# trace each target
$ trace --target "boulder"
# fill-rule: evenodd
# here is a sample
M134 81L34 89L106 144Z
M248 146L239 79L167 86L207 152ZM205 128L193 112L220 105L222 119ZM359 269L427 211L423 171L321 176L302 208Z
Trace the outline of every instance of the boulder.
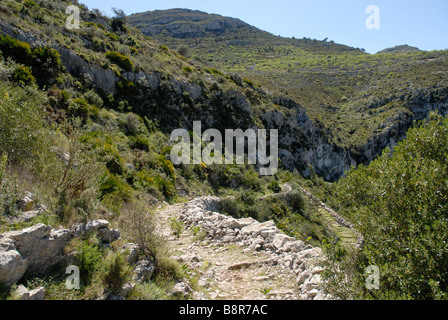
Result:
M17 201L16 205L18 210L22 211L23 212L31 211L34 207L35 206L35 202L33 199L34 195L28 192L27 192L25 196L21 199Z
M280 234L275 235L272 244L278 249L283 248L286 243L289 242L294 241L294 238L288 236L284 234L278 233Z
M258 220L257 222L255 219L248 217L250 218L246 218L240 219L239 220L233 219L230 223L229 227L233 229L242 229L253 224L258 224Z
M18 300L26 300L31 301L44 300L45 296L45 289L42 287L32 290L28 290L25 286L21 285L15 290L14 295Z
M284 248L286 252L293 252L297 253L301 251L305 246L304 242L302 241L290 241L292 242L287 242L284 244Z
M311 277L311 273L307 271L303 271L305 272L300 273L297 278L297 285L299 285L299 286L303 284L307 279Z
M187 297L191 292L192 294L193 290L188 284L184 282L180 282L175 285L173 289L172 294L179 294L185 297Z
M1 234L0 235L0 252L12 250L16 250L16 248L13 240L10 238Z
M120 239L121 236L119 230L115 229L109 229L109 222L106 220L93 220L86 223L78 223L74 224L71 228L73 235L77 237L86 235L87 234L96 232L100 240L105 243L110 243Z
M14 242L17 250L23 258L27 260L28 265L27 274L34 276L44 275L49 268L58 264L64 259L63 250L67 242L72 236L70 230L63 229L59 230L56 229L52 230L51 227L40 224L25 229L6 233L7 237L11 238Z
M137 282L138 283L142 282L151 278L155 270L155 268L154 263L148 260L143 260L139 261L134 269L133 281Z
M121 235L119 230L115 229L102 228L104 229L98 229L98 236L100 240L104 243L111 243L119 239L120 239Z
M275 229L275 224L273 221L269 221L264 223L260 223L256 221L253 223L247 226L242 228L241 233L247 235L252 235L256 236L260 235L262 231L267 230L273 230L274 227Z
M121 252L123 254L127 254L127 258L126 259L128 263L135 263L137 259L140 252L140 248L138 244L131 243L127 243L122 247Z
M18 251L14 250L10 250L5 252L0 252L0 283L4 286L8 288L15 284L22 278L25 273L27 269L27 262L23 258Z

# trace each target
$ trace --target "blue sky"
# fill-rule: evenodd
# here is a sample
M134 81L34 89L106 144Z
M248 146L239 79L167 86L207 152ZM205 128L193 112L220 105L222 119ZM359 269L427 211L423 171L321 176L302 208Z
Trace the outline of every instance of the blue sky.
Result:
M327 38L336 42L365 49L370 53L374 53L388 47L404 44L415 46L423 50L441 50L448 49L448 0L313 0L269 0L167 0L79 0L91 9L97 8L105 12L108 16L112 16L111 7L121 8L128 14L152 10L178 8L188 8L238 18L256 27L277 35L300 38L304 37L321 40ZM376 5L380 11L380 29L368 29L365 22L369 16L365 9L370 5Z

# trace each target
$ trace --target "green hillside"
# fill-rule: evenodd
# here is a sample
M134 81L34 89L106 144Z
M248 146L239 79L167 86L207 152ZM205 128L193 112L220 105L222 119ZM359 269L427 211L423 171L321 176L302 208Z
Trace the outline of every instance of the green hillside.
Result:
M192 255L193 268L169 244L182 242L181 233L195 235L182 249L200 248L207 255L219 255L220 262L237 248L247 256L258 256L280 278L285 267L304 289L302 297L315 298L319 276L326 280L328 294L340 299L446 299L448 287L447 262L447 159L448 105L448 51L424 52L408 46L398 46L373 55L329 40L288 39L272 35L236 19L184 9L149 12L127 17L118 10L112 19L75 1L49 0L1 0L0 13L0 299L14 299L21 284L30 289L45 287L45 299L92 300L114 298L141 300L193 299L193 295L175 293L174 287L184 281L197 293L202 290L198 280L214 267ZM193 137L193 121L201 121L203 129L278 129L280 170L273 176L260 176L260 166L247 164L174 164L171 160L171 132L182 127ZM19 253L18 233L34 249L30 228L50 245L42 249L52 259L57 254L64 260L38 276L25 274L29 264ZM186 201L200 217L221 216L208 210L221 210L227 222L217 217L214 234L222 237L206 239L206 229L196 224L187 229L181 220ZM365 268L372 263L379 267L383 277L381 290L372 292L365 288ZM67 289L65 268L74 262L82 271L79 290ZM80 8L80 29L67 26L69 4ZM327 257L322 269L308 263L309 254ZM135 262L128 261L128 244L138 245ZM133 272L140 272L144 261L148 277L135 282ZM94 219L98 227L75 236L78 227L92 225ZM210 208L211 196L218 197L220 208ZM270 280L258 270L253 282ZM66 245L55 253L52 246L60 240ZM266 223L262 229L251 229L253 221ZM215 239L229 240L228 233L233 234L227 248ZM232 262L227 271L246 265ZM246 251L261 247L268 243L267 251ZM259 292L268 297L270 286ZM24 268L22 275L11 261ZM264 254L275 257L264 261Z
M406 46L402 46L373 55L367 54L361 50L334 43L326 39L322 41L311 39L289 39L275 36L234 19L188 10L175 9L137 14L128 17L129 23L140 28L145 33L173 49L182 50L193 60L197 60L224 71L229 75L238 74L247 79L256 86L260 86L276 93L286 94L301 104L316 123L322 123L331 133L332 138L335 143L353 150L361 150L364 145L397 118L417 118L413 112L414 95L416 91L437 101L444 101L446 97L448 70L448 53L444 51L425 52ZM221 28L210 28L212 21L223 24ZM185 26L192 23L197 27L194 32Z

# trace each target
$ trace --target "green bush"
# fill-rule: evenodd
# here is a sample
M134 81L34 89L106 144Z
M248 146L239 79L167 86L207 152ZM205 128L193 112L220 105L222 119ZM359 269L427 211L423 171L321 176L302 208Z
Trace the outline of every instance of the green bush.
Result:
M206 69L205 71L210 74L221 75L219 76L224 76L224 73L221 71L215 68L210 68L212 69Z
M109 289L112 293L116 295L120 295L122 290L123 285L124 285L131 280L132 273L132 269L128 263L127 263L125 255L119 253L113 252L108 252L110 253L106 256L102 265L101 276L104 286Z
M254 87L255 86L253 82L250 80L246 78L243 79L244 83L245 83L251 87Z
M106 53L106 58L107 58L113 63L114 63L122 68L127 71L131 71L134 69L134 65L132 61L127 57L119 53L114 51L111 51Z
M163 194L166 198L167 200L171 200L175 197L176 193L175 187L173 182L164 174L159 174L154 177L155 181L159 188L159 189Z
M35 83L35 77L32 75L30 67L22 66L24 67L17 67L13 73L12 76L12 81L19 84L26 85L30 85L34 83Z
M109 173L102 182L99 187L103 203L112 207L115 207L115 209L119 209L123 204L123 203L131 201L133 197L133 191L131 187L127 184L125 180L116 175Z
M185 66L184 68L183 66L183 71L187 73L191 73L193 72L193 68L189 66Z
M137 149L148 152L150 148L149 141L147 138L140 136L131 136L130 139L130 147L133 149Z
M10 57L19 63L32 67L32 75L36 78L37 82L41 87L53 84L55 79L63 69L62 61L59 53L57 50L47 47L31 49L29 44L7 36L0 36L0 49L5 57Z
M283 190L282 189L280 185L277 181L273 181L269 184L268 189L274 192L275 193L279 193Z
M31 64L34 76L35 76L38 83L41 87L53 85L55 80L63 69L63 66L60 54L57 50L47 47L37 48L32 50L32 59Z
M101 270L101 266L103 258L103 253L99 245L99 240L95 238L91 238L81 242L76 249L76 254L77 266L79 267L81 279L84 286L88 285L92 279L95 273Z
M8 158L6 154L0 157L0 222L3 214L10 215L15 213L16 209L16 202L18 198L17 186L15 184L8 176Z
M141 254L151 259L157 263L160 257L164 256L165 250L165 243L160 235L157 231L158 226L155 214L150 209L146 203L142 201L137 200L123 205L122 213L119 220L120 229L123 237L132 242L138 244L142 251Z
M260 191L262 186L262 181L259 176L254 170L250 169L245 171L244 172L242 176L241 181L242 186L246 188L251 190Z
M70 115L77 117L79 117L85 120L90 117L91 113L92 106L83 98L78 98L74 99L71 105L68 110Z
M36 165L42 157L47 153L48 147L44 137L45 130L44 127L44 113L37 105L43 98L31 86L24 89L19 88L5 87L0 87L0 151L8 155L8 160L11 164L16 165L32 164Z
M133 82L124 78L116 84L117 92L121 95L126 97L130 97L132 98L139 93L137 85Z
M289 193L285 196L285 197L288 204L294 212L302 214L304 212L305 208L305 201L302 195L299 191L293 191Z
M352 292L360 292L361 298L392 299L440 299L448 297L448 219L448 186L446 177L448 176L448 119L431 114L431 119L412 129L407 133L407 139L394 148L393 155L387 150L368 166L362 166L352 171L335 185L335 197L341 205L341 212L355 224L356 229L363 234L365 242L362 252L347 270L356 270L348 274L350 283L362 285L352 288ZM361 284L365 282L364 269L371 264L380 268L381 282L379 290L369 291ZM336 287L335 292L339 293Z
M4 36L0 36L0 49L5 57L11 57L17 62L25 64L28 64L32 56L31 49L29 44L10 37L6 35Z

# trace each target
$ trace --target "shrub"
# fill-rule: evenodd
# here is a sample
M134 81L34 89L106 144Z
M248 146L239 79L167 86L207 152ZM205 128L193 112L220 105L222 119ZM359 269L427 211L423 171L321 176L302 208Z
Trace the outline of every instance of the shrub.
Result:
M141 133L141 128L143 124L143 122L141 118L137 115L133 113L130 113L126 115L124 120L124 124L123 124L126 130L126 133L132 135L137 135Z
M51 85L53 84L55 79L63 69L63 66L60 54L57 50L47 47L37 48L32 50L32 60L31 65L33 69L33 74L36 78L38 83L41 87Z
M120 38L117 34L113 33L105 32L106 38L107 36L110 40L115 41L119 41L120 39Z
M291 207L294 212L302 214L304 212L305 208L305 201L302 195L299 191L293 191L286 195L286 199L290 207Z
M279 193L283 190L282 189L280 185L277 181L273 181L269 184L268 189L274 192L275 193Z
M189 57L190 53L190 50L188 46L182 45L184 46L182 46L178 49L178 53L183 56L185 57Z
M242 178L241 179L242 186L246 188L251 190L260 191L262 186L262 181L259 177L259 176L255 171L251 170L246 170L243 174Z
M91 113L92 106L83 98L78 98L74 99L71 105L68 110L69 110L69 114L76 117L79 117L84 120L88 119L90 117Z
M13 58L17 62L25 64L29 63L29 61L32 55L29 43L23 42L5 35L0 37L0 49L5 57L9 57Z
M347 279L353 284L365 282L364 271L368 265L375 265L380 268L381 280L380 289L374 292L366 290L363 286L353 288L352 292L360 292L362 298L391 299L439 299L448 297L448 247L447 243L448 225L448 186L446 178L448 174L448 119L431 114L430 120L408 131L406 140L395 147L391 157L390 150L385 150L382 155L368 166L362 166L350 172L347 177L340 180L335 187L335 195L342 207L342 213L352 221L357 229L363 234L365 242L361 255L354 258L355 268L348 266L347 270L354 270ZM336 287L335 292L339 293Z
M57 50L47 47L31 49L29 44L7 36L0 36L0 51L2 51L4 56L10 57L19 63L32 67L32 73L40 86L51 85L62 69L62 61L59 53Z
M103 165L97 161L97 157L94 151L89 150L86 146L79 142L76 136L68 140L69 147L68 152L70 156L61 173L56 187L56 194L58 197L58 206L56 209L60 219L68 223L72 218L72 214L78 215L85 219L87 219L95 213L96 206L98 202L98 186L100 178L105 170Z
M33 92L34 88L27 87L27 89L3 87L0 90L0 115L0 151L8 155L8 161L14 165L32 164L36 165L45 153L48 148L43 135L45 131L44 126L44 115L42 110L35 106L43 98ZM35 101L29 101L35 99Z
M116 84L117 91L120 95L133 98L134 96L138 95L139 91L137 85L133 82L127 79L124 78Z
M118 210L123 204L123 203L131 201L133 197L133 191L131 187L127 184L125 180L113 174L108 173L105 178L100 185L101 196L103 203Z
M33 0L27 0L24 2L24 6L27 8L31 8L37 6L36 2Z
M13 214L16 210L16 202L18 197L17 192L17 187L14 182L10 180L7 173L8 169L8 158L6 154L1 156L0 161L0 219L3 214Z
M210 68L212 69L206 69L205 71L210 74L221 75L219 76L224 76L224 73L221 71L215 68Z
M99 240L92 237L92 238L82 241L81 242L76 249L76 258L80 272L81 280L84 285L88 285L92 279L95 273L99 271L101 267L101 263L103 259L103 254L99 246Z
M30 85L34 83L35 83L35 77L32 75L30 67L22 66L24 67L17 67L13 73L12 76L12 81L19 84L26 85Z
M133 136L131 137L130 138L130 147L133 149L137 149L148 152L150 148L149 141L148 139L141 136L136 136L138 137Z
M175 197L176 193L175 188L173 182L169 180L165 174L159 174L155 176L155 181L158 186L159 186L159 190L163 193L167 200L171 200Z
M164 243L157 230L156 216L143 201L136 200L128 203L123 207L121 216L120 216L119 221L120 229L124 238L139 245L142 250L144 255L150 258L155 262L164 254Z
M109 252L104 261L102 265L101 276L104 286L109 289L112 293L117 295L121 294L122 289L123 285L131 280L132 273L132 269L127 262L125 255L119 253L113 252Z
M192 67L188 66L184 66L186 67L183 67L184 72L188 73L192 73L193 71Z
M106 58L107 58L113 63L114 63L122 68L127 71L132 71L134 67L134 65L132 61L127 57L119 53L114 51L111 51L106 53Z
M250 80L246 78L243 79L244 83L245 83L251 87L254 87L255 86L253 82Z

